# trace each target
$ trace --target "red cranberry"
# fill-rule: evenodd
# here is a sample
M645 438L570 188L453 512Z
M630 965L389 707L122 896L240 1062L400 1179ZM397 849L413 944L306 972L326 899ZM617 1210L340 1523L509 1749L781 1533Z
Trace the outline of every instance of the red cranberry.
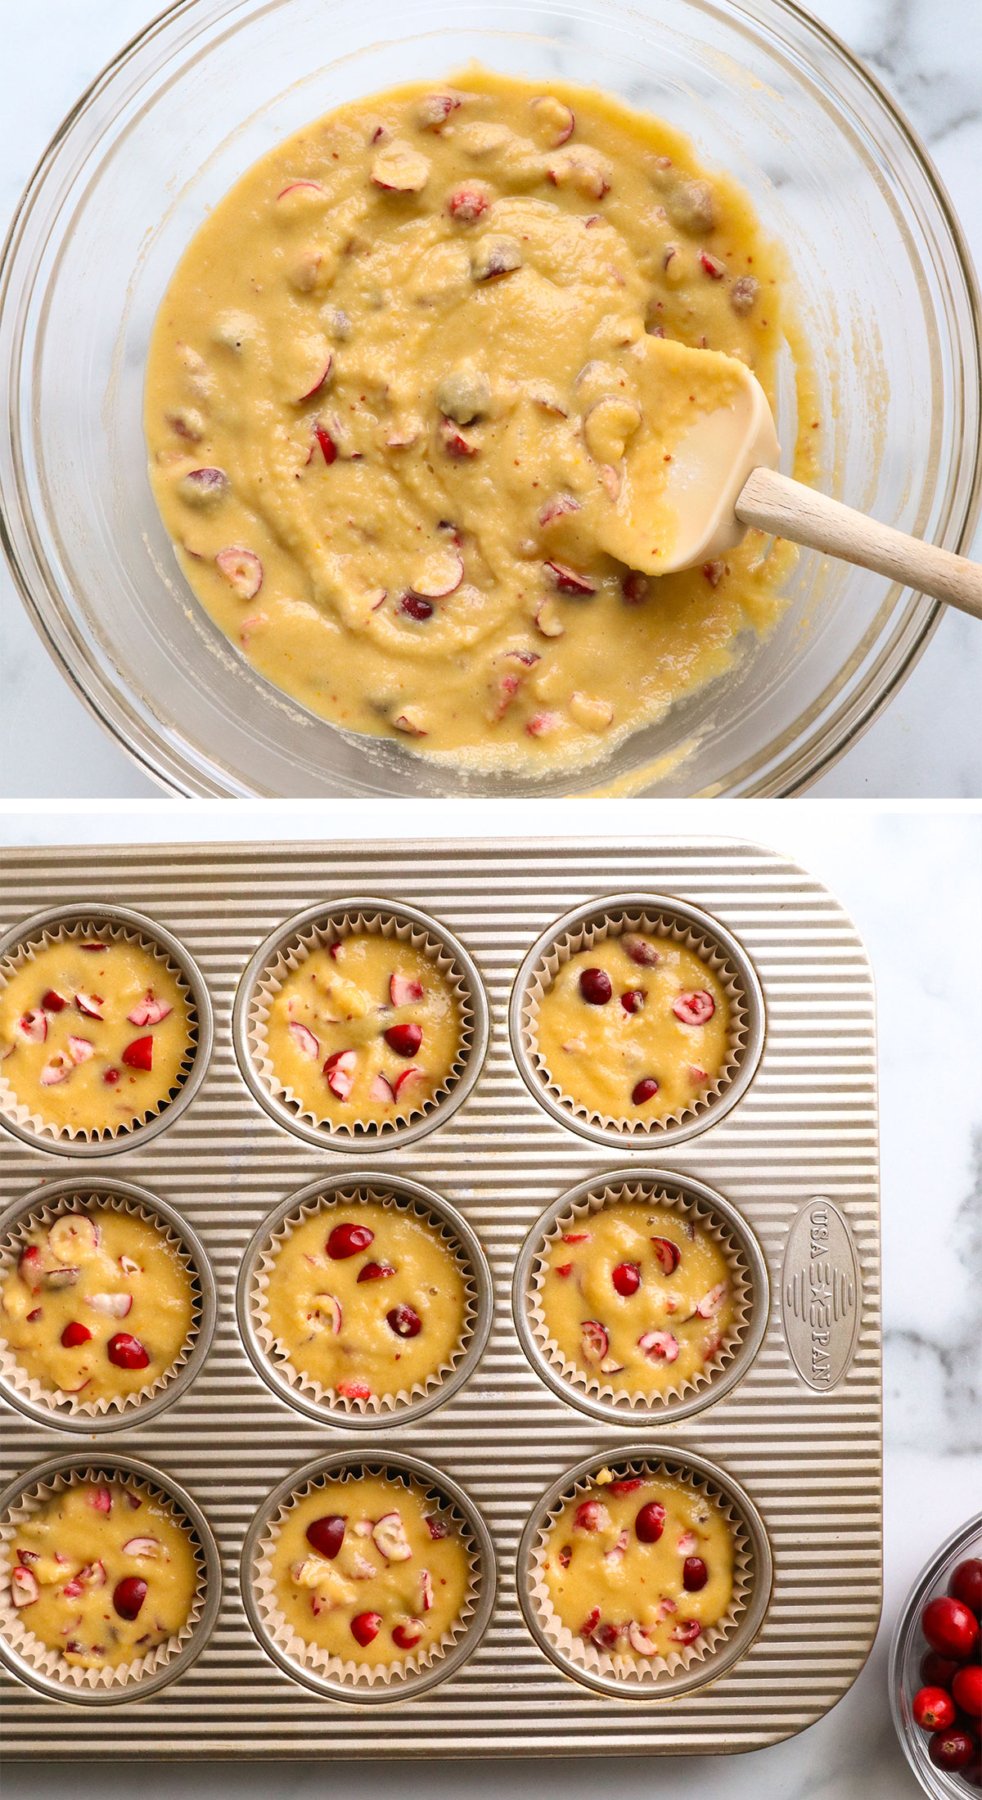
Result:
M49 990L42 996L41 1005L43 1010L53 1013L58 1013L66 1007L66 1001L56 990Z
M677 1267L681 1258L681 1253L679 1248L674 1242L663 1237L653 1237L651 1241L656 1259L664 1274L672 1274Z
M153 1038L149 1034L130 1043L122 1052L121 1059L126 1066L143 1071L148 1071L152 1069L153 1049Z
M346 1222L336 1225L331 1231L326 1242L326 1253L333 1261L346 1259L368 1248L374 1240L374 1232L366 1226Z
M147 1583L139 1577L125 1577L116 1584L113 1593L113 1606L119 1616L130 1621L136 1619L146 1598L147 1592Z
M660 960L660 954L657 948L641 935L633 933L629 933L622 936L620 943L628 955L633 961L642 966L655 966Z
M360 1269L357 1278L357 1283L361 1283L394 1276L396 1272L393 1266L385 1262L369 1261Z
M574 1527L587 1532L594 1532L602 1528L608 1518L606 1508L597 1500L588 1499L581 1502L576 1509L573 1521Z
M113 1086L117 1084L120 1078L119 1071L113 1067L105 1069L103 1076L103 1082L107 1085Z
M621 1006L627 1014L635 1014L643 1008L646 997L646 990L635 988L626 990L621 996Z
M590 1005L603 1005L608 1003L612 996L612 986L609 975L603 969L591 967L583 970L579 977L579 987L582 998Z
M616 1292L623 1297L629 1297L637 1291L642 1281L638 1264L626 1262L616 1266L612 1272L612 1283Z
M982 1558L969 1558L958 1564L953 1572L949 1585L949 1593L978 1615L982 1614Z
M632 1478L620 1478L613 1481L609 1484L609 1491L611 1495L616 1496L624 1495L636 1491L644 1485L643 1477L634 1477Z
M70 1321L65 1327L61 1335L60 1341L63 1347L74 1348L92 1339L92 1333L89 1328L79 1321Z
M920 1676L923 1686L950 1688L952 1679L958 1666L954 1661L942 1656L936 1651L927 1651L922 1659L920 1666Z
M695 1556L690 1556L685 1558L683 1565L683 1586L686 1591L696 1592L704 1588L708 1580L708 1570L706 1564L702 1558Z
M958 1661L966 1661L970 1656L979 1637L979 1626L972 1612L960 1601L949 1596L940 1596L927 1603L922 1616L922 1630L931 1648Z
M635 1534L641 1543L656 1543L660 1538L664 1529L666 1514L664 1505L653 1501L642 1506L635 1519Z
M385 1042L397 1055L408 1058L414 1056L422 1043L423 1033L419 1025L413 1022L395 1024L383 1033Z
M332 1560L336 1557L340 1549L345 1535L346 1525L346 1515L323 1515L313 1520L306 1529L306 1539L313 1549L325 1559Z
M434 608L430 600L412 593L405 593L400 602L400 611L418 622L424 622L432 616Z
M952 1681L951 1689L954 1700L961 1711L978 1723L982 1721L982 1665L972 1664L957 1670Z
M715 1001L707 990L680 993L673 1003L672 1011L681 1022L690 1026L700 1026L708 1022L716 1012Z
M912 1702L912 1713L915 1723L922 1729L929 1731L945 1731L955 1722L955 1704L947 1691L939 1687L924 1686L918 1691Z
M352 1634L360 1646L364 1647L371 1643L378 1633L382 1625L382 1617L378 1612L367 1611L355 1615L351 1621L350 1627Z
M118 1333L108 1340L107 1354L111 1363L115 1366L132 1370L143 1369L149 1365L150 1359L148 1352L140 1340L130 1333Z
M960 1771L973 1760L976 1748L974 1740L970 1734L959 1729L946 1729L936 1732L929 1741L928 1753L935 1766L947 1771Z
M422 1322L418 1314L411 1305L404 1303L389 1310L385 1317L390 1328L397 1336L407 1339L415 1338L422 1331Z
M634 1105L641 1106L654 1098L659 1093L659 1082L651 1076L640 1079L635 1085L632 1091L632 1101Z
M398 1648L409 1651L414 1648L421 1639L423 1630L422 1626L418 1620L411 1619L393 1626L392 1633L393 1641Z

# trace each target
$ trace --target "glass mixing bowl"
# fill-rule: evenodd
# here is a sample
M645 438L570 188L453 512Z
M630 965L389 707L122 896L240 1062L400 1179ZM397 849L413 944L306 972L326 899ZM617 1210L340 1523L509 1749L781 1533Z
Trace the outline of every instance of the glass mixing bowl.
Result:
M982 1556L982 1512L973 1517L943 1543L921 1573L908 1596L896 1624L890 1652L889 1689L892 1719L909 1763L925 1791L936 1800L969 1800L975 1790L958 1775L936 1768L928 1756L929 1734L916 1726L911 1713L911 1704L922 1683L919 1672L920 1661L928 1648L921 1631L921 1614L926 1601L945 1592L956 1565L966 1558Z
M930 162L887 96L835 37L784 0L375 0L181 0L123 50L63 123L24 196L4 252L0 293L0 374L9 394L9 423L0 445L0 498L5 546L26 604L49 649L96 715L161 784L187 794L318 795L583 792L789 794L809 785L869 723L907 674L941 612L937 604L862 572L803 553L782 623L764 644L749 644L734 673L692 696L592 770L522 782L469 776L410 754L401 744L340 734L255 675L201 609L180 576L147 483L141 416L145 350L162 291L199 220L250 163L288 133L342 101L404 79L442 76L471 59L543 82L556 75L604 87L689 131L703 161L731 172L751 190L766 227L788 247L818 374L824 488L881 519L955 550L965 548L980 501L980 301L959 229ZM778 420L786 443L794 441L794 396L788 365Z

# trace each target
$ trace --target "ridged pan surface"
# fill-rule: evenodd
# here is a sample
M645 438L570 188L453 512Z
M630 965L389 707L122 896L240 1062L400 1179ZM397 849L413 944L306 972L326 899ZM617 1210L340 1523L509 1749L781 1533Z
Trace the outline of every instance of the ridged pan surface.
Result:
M97 1445L153 1463L192 1493L216 1532L226 1576L221 1619L195 1666L159 1695L105 1712L45 1700L5 1673L1 1679L7 1756L459 1756L738 1752L773 1743L811 1724L841 1696L864 1663L878 1622L881 1587L881 1443L877 1117L874 1003L870 965L851 921L821 884L793 864L757 847L710 840L533 845L512 842L134 847L7 851L0 880L0 931L46 906L100 900L134 906L175 933L200 965L214 1001L216 1044L207 1078L189 1110L145 1147L79 1166L0 1132L0 1172L5 1206L45 1179L103 1174L134 1181L175 1205L201 1235L219 1280L219 1325L206 1367L172 1408ZM481 1367L451 1401L411 1425L356 1434L315 1424L278 1401L254 1373L235 1328L234 1293L240 1257L259 1221L292 1190L358 1165L359 1158L315 1151L277 1126L250 1096L237 1067L229 1025L236 984L261 939L301 908L356 892L407 900L445 922L477 960L494 1014L490 1057L476 1089L445 1126L411 1147L372 1158L379 1181L388 1167L444 1193L479 1233L495 1274L495 1321ZM743 1485L764 1519L774 1558L774 1592L759 1639L720 1680L672 1701L610 1699L569 1680L541 1653L524 1624L514 1589L515 1553L527 1515L544 1490L580 1459L645 1438L637 1418L620 1428L587 1418L558 1399L532 1372L513 1329L510 1287L515 1256L537 1215L567 1187L635 1160L689 1173L731 1200L755 1230L770 1268L771 1312L762 1348L746 1377L717 1403L674 1425L652 1425L650 1438L710 1458ZM243 1536L260 1501L291 1469L343 1447L414 1452L458 1480L483 1512L499 1554L499 1592L492 1623L473 1659L442 1685L390 1708L317 1699L277 1670L256 1644L237 1592ZM525 952L553 919L593 897L640 889L693 901L725 924L751 957L764 988L768 1032L760 1068L746 1095L720 1123L673 1149L609 1152L555 1123L526 1090L511 1055L507 1023L510 989ZM37 1425L4 1406L0 1486L79 1439ZM855 1250L857 1330L852 1338L842 1239ZM846 1311L825 1343L829 1292ZM836 1267L829 1267L825 1234L830 1215Z

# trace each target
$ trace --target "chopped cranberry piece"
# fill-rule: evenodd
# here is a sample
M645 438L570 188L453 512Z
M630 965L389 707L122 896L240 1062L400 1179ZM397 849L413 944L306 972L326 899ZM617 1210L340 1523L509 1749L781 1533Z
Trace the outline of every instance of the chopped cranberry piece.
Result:
M647 577L639 572L629 570L622 578L621 586L625 601L630 605L640 604L647 598L650 584Z
M423 1037L422 1027L412 1021L393 1025L383 1033L385 1042L394 1053L403 1057L410 1058L419 1050Z
M600 1364L607 1355L609 1347L609 1336L606 1329L599 1321L587 1320L581 1326L581 1350L585 1361L592 1364Z
M405 593L400 602L400 611L419 623L429 619L434 611L433 604L428 600L413 593Z
M697 1556L689 1556L684 1559L683 1570L683 1587L690 1592L696 1592L704 1588L708 1580L708 1571L705 1561Z
M43 1309L39 1306L27 1313L26 1318L27 1322L35 1323L41 1320L43 1316Z
M681 1253L679 1248L673 1241L663 1237L653 1237L651 1241L656 1259L664 1273L671 1274L678 1266L681 1259Z
M666 1514L665 1508L661 1503L653 1501L647 1503L640 1508L635 1520L635 1534L641 1543L656 1543L661 1537L665 1526Z
M356 1615L351 1619L350 1629L358 1644L363 1647L371 1643L377 1635L382 1625L382 1617L378 1612L366 1611Z
M88 1327L78 1321L70 1321L64 1328L61 1334L60 1341L63 1347L74 1348L92 1339L92 1333Z
M410 1650L417 1645L423 1634L423 1627L420 1621L413 1619L409 1619L394 1626L392 1632L393 1641L400 1649Z
M422 984L419 980L394 972L390 977L390 999L393 1006L399 1007L422 1000L424 991Z
M350 1095L354 1082L354 1072L357 1060L356 1052L352 1049L335 1052L325 1060L322 1071L331 1092L341 1100L346 1100Z
M143 1071L151 1071L153 1056L153 1038L149 1034L131 1042L122 1052L121 1060L126 1066Z
M416 1337L422 1331L422 1321L413 1307L407 1303L403 1303L387 1311L386 1319L390 1328L397 1336L408 1339Z
M590 1533L604 1529L609 1522L609 1513L602 1503L594 1499L587 1499L578 1505L573 1520L574 1528Z
M374 1232L366 1226L346 1222L337 1225L331 1230L325 1245L327 1255L333 1260L341 1260L346 1259L368 1248L374 1240Z
M371 1396L372 1391L369 1385L363 1381L358 1379L338 1380L337 1387L338 1394L347 1399L362 1400L368 1400Z
M627 990L621 994L621 1006L627 1014L634 1014L642 1010L646 997L646 990L637 988Z
M306 1529L306 1540L319 1555L328 1560L333 1560L339 1552L345 1535L347 1521L344 1515L323 1515L313 1520Z
M118 1069L111 1067L105 1070L103 1074L103 1080L104 1084L111 1086L115 1085L119 1082L120 1076Z
M636 1491L644 1485L642 1476L631 1478L622 1478L612 1481L609 1486L610 1493L615 1496L622 1496Z
M637 1291L641 1283L641 1276L639 1267L636 1263L626 1262L616 1266L612 1272L612 1283L616 1292L623 1297L630 1297Z
M145 1601L148 1591L147 1582L138 1577L126 1577L117 1583L113 1591L113 1606L119 1616L130 1621L136 1619Z
M715 1001L708 991L681 992L673 1003L672 1009L675 1017L685 1024L691 1026L700 1026L708 1022L714 1015L716 1008Z
M660 960L660 951L640 934L628 933L622 936L620 940L621 945L631 960L642 966L655 966Z
M586 576L560 563L550 560L544 565L557 591L567 595L581 597L593 595L596 591L595 584Z
M590 1005L603 1005L609 1002L612 996L612 984L609 976L603 969L591 967L583 970L579 977L579 987L582 998Z
M321 450L325 463L330 466L337 459L337 446L327 429L317 421L312 428L317 443Z
M448 214L457 221L464 223L474 222L488 209L489 201L487 194L477 187L462 185L451 192L448 198L447 207Z
M659 1091L659 1082L651 1076L643 1078L636 1083L632 1091L632 1103L637 1106L643 1105L655 1097Z
M49 990L42 996L41 1005L46 1012L58 1013L64 1009L67 1003L64 997L54 990Z
M573 1263L567 1263L556 1267L554 1272L558 1276L565 1279L571 1275L573 1270Z
M671 1636L674 1641L685 1644L693 1643L701 1634L701 1624L696 1620L679 1620L672 1629Z
M390 1277L395 1275L396 1271L392 1265L386 1262L368 1261L360 1270L357 1277L357 1283L361 1283Z
M107 1354L112 1365L127 1369L138 1370L147 1367L150 1361L149 1354L140 1340L130 1333L117 1333L108 1341Z

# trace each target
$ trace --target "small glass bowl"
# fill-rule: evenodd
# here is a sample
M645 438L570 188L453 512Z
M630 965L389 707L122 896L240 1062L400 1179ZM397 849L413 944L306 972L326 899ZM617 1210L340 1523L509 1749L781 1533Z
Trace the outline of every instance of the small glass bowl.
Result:
M728 171L751 192L766 231L789 247L802 322L815 358L822 488L883 521L955 551L967 547L982 497L982 305L959 225L925 151L874 76L823 26L790 0L545 0L531 10L517 0L334 0L327 19L323 0L178 0L121 51L59 127L20 204L0 263L0 386L9 397L0 443L0 537L27 609L48 649L94 713L160 784L182 794L385 795L582 793L585 782L634 794L790 794L809 786L869 724L907 676L944 608L861 570L805 553L787 589L788 609L767 641L750 645L730 674L686 699L591 770L528 779L469 774L381 740L335 730L258 676L201 609L180 574L150 491L141 421L148 335L174 267L204 215L260 155L329 108L396 82L436 78L473 60L545 84L557 76L594 84L687 130L706 165ZM789 448L797 429L789 353L779 383L778 429Z
M925 1791L936 1800L968 1800L979 1791L957 1775L937 1768L928 1756L930 1734L915 1725L910 1706L921 1685L919 1664L928 1647L919 1623L926 1600L945 1593L953 1571L959 1562L970 1557L982 1557L982 1511L951 1535L926 1565L911 1590L898 1619L891 1645L888 1681L893 1722L909 1764Z

